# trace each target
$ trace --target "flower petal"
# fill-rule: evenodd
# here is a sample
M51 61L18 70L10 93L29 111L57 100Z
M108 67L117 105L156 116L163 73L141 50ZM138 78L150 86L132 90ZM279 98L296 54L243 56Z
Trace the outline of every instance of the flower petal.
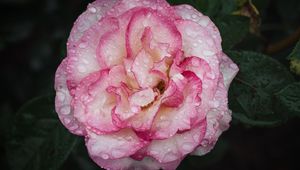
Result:
M125 35L124 35L122 30L118 29L119 30L114 30L105 34L104 34L100 40L97 50L97 52L99 63L105 63L105 66L109 68L115 65L117 65L121 64L123 60L126 56L125 41Z
M97 21L101 20L111 8L115 6L121 0L108 0L110 1L104 0L96 0L88 6L87 10L79 16L74 25L71 32L68 42L72 45L77 42L90 27L97 23Z
M150 41L150 48L156 50L158 56L152 56L156 59L154 61L160 60L167 55L165 54L171 55L175 54L181 47L181 38L180 34L177 30L173 22L168 18L155 11L148 9L141 9L134 14L131 19L127 29L126 38L126 42L127 50L129 57L136 56L138 52L142 49L142 39L145 31L146 36L148 36L147 40Z
M146 89L138 91L138 92L133 93L130 97L130 99L129 99L132 106L135 106L142 107L146 106L151 103L154 99L156 95L154 91L150 88L146 88Z
M67 58L61 62L56 72L55 79L55 91L56 89L55 106L56 111L58 114L59 118L65 127L71 132L78 135L85 135L86 133L84 125L81 124L74 116L73 108L70 105L72 98L68 90L66 81L67 75L66 71L67 63Z
M91 156L98 156L102 158L103 159L116 159L125 157L129 156L133 154L147 144L147 142L141 139L130 129L123 129L119 131L111 134L99 135L92 132L93 131L88 131L88 135L86 138L86 145Z
M202 80L202 85L204 89L201 94L201 104L199 108L201 112L207 113L211 107L209 102L212 100L216 92L216 88L219 80L220 75L220 71L219 64L220 66L219 56L220 54L216 48L211 37L204 28L195 23L191 21L178 21L176 25L177 25L178 29L182 34L183 40L183 48L186 56L191 56L194 58L191 60L187 59L186 63L181 66L185 70L189 70L197 74ZM202 69L198 66L194 66L193 63L202 65ZM203 77L202 72L206 71ZM199 58L198 62L196 58Z
M154 118L156 115L160 107L161 101L162 100L158 100L153 103L150 106L143 109L137 114L128 120L127 126L130 127L134 128L136 131L141 132L146 132L151 128ZM146 136L141 135L144 139L148 139L148 137Z
M203 140L197 150L193 152L194 155L198 155L200 156L205 154L209 152L214 146L222 132L228 129L229 125L229 123L231 120L231 112L228 108L228 104L227 91L226 87L224 85L224 81L222 76L220 76L216 93L213 100L211 101L212 107L210 110L207 114L207 128L204 139Z
M129 157L117 159L103 159L100 157L96 155L91 155L92 159L100 166L103 168L113 170L130 170L134 169L139 170L157 170L161 169L168 170L175 170L181 161L182 160L176 160L172 162L165 163L161 163L157 161L153 158L149 157L145 157L143 160L137 161Z
M182 80L178 79L177 80L173 78L173 80L177 86L184 97L182 103L177 107L167 107L163 105L160 108L155 118L149 135L151 139L165 139L171 137L179 131L190 130L193 126L201 121L205 118L205 113L199 112L198 109L200 102L199 94L201 94L201 81L194 73L190 72L184 72ZM195 122L196 119L199 122ZM166 92L168 93L168 88Z
M159 77L154 75L155 74L150 74L150 72L153 67L153 60L151 56L146 52L143 50L140 52L139 52L134 61L132 65L132 69L131 69L138 83L141 88L153 87L157 84L158 84L160 80ZM146 75L148 76L145 76Z
M115 18L104 18L97 24L88 29L82 37L75 43L73 42L68 44L68 62L67 66L68 80L71 82L72 86L76 86L83 78L96 71L98 71L104 68L104 64L103 61L98 63L96 53L97 47L101 37L106 33L111 31L118 30L119 26L118 20ZM101 29L98 28L101 27Z
M119 16L127 11L129 11L135 8L141 7L143 8L147 8L161 12L167 16L168 16L173 19L179 18L177 17L173 9L168 3L166 0L121 0L117 5L108 12L109 15L114 16Z
M77 86L74 98L72 104L74 108L74 114L77 119L81 122L85 124L87 128L97 133L103 133L112 132L120 129L114 125L112 121L111 112L115 105L116 101L115 97L106 91L106 89L109 85L109 70L102 70L102 71L91 74L82 80L80 84Z
M147 155L154 157L154 158L160 162L165 163L183 159L185 156L191 152L199 145L203 138L205 134L206 130L206 122L204 119L203 122L199 123L197 126L192 129L188 131L186 131L180 134L176 134L173 136L169 138L162 140L153 140L147 147Z
M222 50L221 43L221 37L217 27L215 25L209 18L210 17L205 16L194 8L192 6L184 4L185 5L179 5L174 7L175 13L180 16L185 20L189 20L194 22L205 28L210 34L210 35L213 39L218 50L220 51Z
M233 61L224 53L222 53L221 58L220 71L222 72L224 80L224 84L227 90L229 89L230 84L236 75L238 73L239 69L235 63L233 63Z

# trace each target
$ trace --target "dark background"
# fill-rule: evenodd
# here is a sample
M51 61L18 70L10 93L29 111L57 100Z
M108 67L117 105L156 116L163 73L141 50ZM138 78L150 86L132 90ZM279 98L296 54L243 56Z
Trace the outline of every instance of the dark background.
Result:
M53 83L55 71L65 54L66 42L74 21L85 9L91 1L85 0L0 0L0 55L1 59L0 66L1 70L0 121L0 169L10 170L8 162L15 162L6 156L10 150L6 148L6 142L10 132L10 127L13 123L16 111L27 101L36 96L53 93ZM276 127L256 127L246 126L234 121L230 129L224 133L213 152L201 158L188 156L178 169L212 169L262 170L266 169L281 170L300 169L299 163L300 159L300 123L299 118L294 118ZM291 51L296 41L291 41L283 47L272 51L267 48L291 35L297 36L296 32L300 27L300 0L255 0L254 4L260 12L259 20L261 24L257 35L250 33L233 49L243 49L266 53L288 66L288 61L284 58ZM80 143L60 169L98 169L87 156L83 144ZM206 8L197 6L197 2L191 0L187 2L192 4L199 9ZM172 3L182 3L185 1L172 1ZM204 10L210 16L209 10ZM217 16L211 16L214 20ZM300 80L295 74L296 79Z

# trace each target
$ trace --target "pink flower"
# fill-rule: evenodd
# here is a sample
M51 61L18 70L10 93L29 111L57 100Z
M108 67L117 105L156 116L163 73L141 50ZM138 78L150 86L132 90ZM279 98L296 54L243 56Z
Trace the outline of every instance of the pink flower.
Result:
M222 52L220 35L218 30L211 20L188 5L171 6L164 0L98 0L88 6L87 10L76 21L70 35L67 45L67 56L57 69L55 82L56 96L56 110L62 123L74 134L85 136L87 148L92 159L101 167L114 170L139 168L144 169L175 169L187 154L202 155L210 151L213 147L221 133L228 128L231 118L231 114L227 104L227 93L230 83L238 71L238 67Z

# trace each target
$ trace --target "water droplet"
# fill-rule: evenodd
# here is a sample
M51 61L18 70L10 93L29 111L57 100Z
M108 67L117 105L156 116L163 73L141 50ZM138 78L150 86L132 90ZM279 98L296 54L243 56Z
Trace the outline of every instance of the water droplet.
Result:
M68 118L64 118L63 120L65 124L68 124L72 121Z
M194 19L198 17L197 16L196 14L192 14L192 16L190 16Z
M86 72L86 67L82 65L79 65L77 68L80 73L82 73Z
M133 137L131 136L127 136L124 138L128 141L132 141L133 139Z
M118 138L118 144L121 145L125 144L126 143L124 139L122 138Z
M151 3L149 1L145 0L143 2L144 5L149 5Z
M214 107L216 108L220 106L220 103L218 101L214 101L213 104Z
M70 128L68 129L72 131L77 129L78 127L78 125L76 124L72 125L74 126L68 127Z
M207 56L211 56L215 55L215 52L207 50L204 50L203 54Z
M112 152L112 156L116 158L119 158L125 155L126 154L122 151L118 150L113 150Z
M76 134L82 134L84 132L82 130L78 129L77 131L76 129Z
M73 49L69 50L70 53L74 54L76 51Z
M109 158L109 155L105 153L100 154L101 157L106 160L107 159Z
M66 115L70 114L71 110L70 106L67 105L62 107L61 108L60 110L61 114Z
M208 140L204 139L201 143L202 146L206 147L208 144L209 143Z
M193 43L193 46L196 47L199 45L197 43Z
M56 94L57 100L61 102L63 102L65 99L65 94L62 92L58 91Z
M193 137L194 141L197 142L199 141L199 136L200 138L199 134L194 134Z
M160 116L160 120L165 120L166 117L164 116Z
M70 58L74 61L78 61L78 59L79 58L75 57Z
M152 155L158 155L160 153L157 151L151 150L150 153Z
M97 11L98 10L94 7L91 7L87 9L92 13L96 13Z
M85 59L82 59L82 62L85 64L89 64L89 61Z
M79 46L79 48L86 48L87 46L87 44L85 43L80 43Z
M164 120L160 122L159 125L160 128L164 128L168 127L171 123L171 122L167 120Z
M189 5L186 5L186 8L191 10L192 8L193 10L193 7Z
M206 27L208 25L209 21L208 17L203 17L199 20L199 24L202 26Z
M176 160L177 158L176 154L172 153L174 152L170 152L166 154L163 159L164 162L170 162Z
M174 80L179 79L179 80L183 80L185 78L179 73L173 76L173 78Z
M136 106L132 106L131 109L131 111L135 113L139 112L140 108Z
M186 142L188 143L184 143L182 146L182 148L184 151L188 151L188 152L192 150L193 148L193 144Z
M215 77L214 73L208 73L207 76L208 78L212 79L216 78Z

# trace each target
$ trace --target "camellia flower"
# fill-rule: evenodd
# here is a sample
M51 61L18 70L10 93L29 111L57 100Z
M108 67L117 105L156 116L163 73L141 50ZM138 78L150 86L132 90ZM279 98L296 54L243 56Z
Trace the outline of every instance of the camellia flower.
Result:
M220 35L218 30L209 18L188 5L171 6L164 0L98 0L88 6L87 10L77 19L71 32L67 45L67 56L57 69L55 82L56 96L56 110L62 123L74 134L84 136L90 157L101 167L114 170L127 169L175 169L187 154L202 155L210 151L213 147L221 133L228 128L232 116L227 103L227 93L230 83L238 71L238 67L222 52Z

